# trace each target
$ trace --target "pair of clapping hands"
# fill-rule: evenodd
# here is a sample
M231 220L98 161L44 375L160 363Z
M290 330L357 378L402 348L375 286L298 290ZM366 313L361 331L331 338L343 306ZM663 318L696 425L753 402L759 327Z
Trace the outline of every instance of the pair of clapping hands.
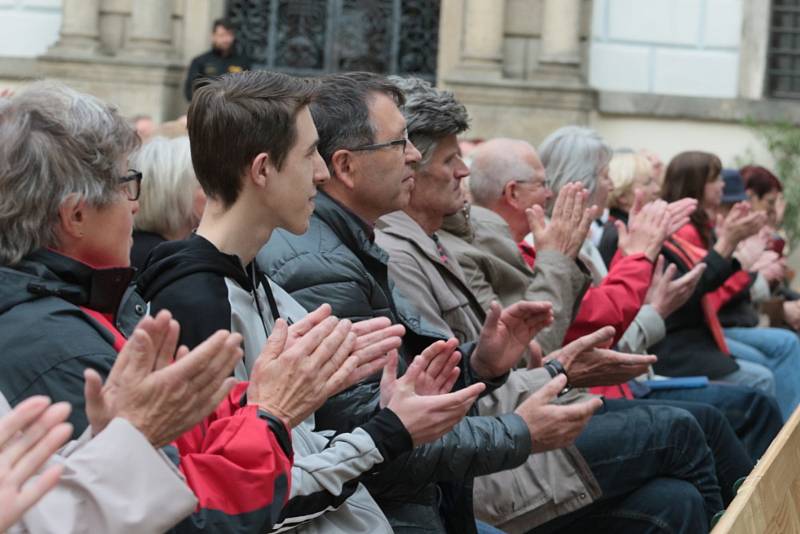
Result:
M466 413L485 386L479 383L454 393L448 393L459 376L459 357L453 341L435 343L414 360L403 377L396 378L397 352L404 327L390 324L389 319L379 318L354 324L331 317L330 306L324 305L290 327L284 320L277 321L273 332L254 365L247 390L247 401L279 417L288 427L294 427L311 415L327 398L385 367L382 398L405 424L415 444L432 441L451 429ZM242 356L242 335L220 330L191 351L182 346L176 350L180 325L164 310L155 317L144 317L121 351L105 382L92 368L85 371L86 412L93 436L103 431L113 418L124 418L140 431L155 448L165 446L200 422L216 408L237 382L230 374ZM63 467L54 464L33 478L52 455L71 437L72 426L65 422L72 408L67 402L53 403L45 396L27 398L0 422L0 532L6 529L58 482Z

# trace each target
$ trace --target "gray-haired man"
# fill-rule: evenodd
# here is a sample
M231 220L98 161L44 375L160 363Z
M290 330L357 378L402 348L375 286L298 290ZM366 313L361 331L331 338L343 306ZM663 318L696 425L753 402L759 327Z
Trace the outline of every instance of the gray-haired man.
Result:
M704 434L683 410L637 406L626 409L624 417L617 413L596 414L576 441L577 446L532 456L522 467L477 479L475 504L480 516L510 532L527 531L539 525L543 531L567 527L579 530L595 523L620 531L656 529L666 522L677 531L703 528L711 502L719 502L718 490L714 488L713 460L706 451ZM422 151L422 161L415 175L416 184L404 209L381 218L376 240L390 253L389 271L401 291L415 295L423 316L452 331L462 342L476 339L487 308L482 306L469 288L474 280L465 277L449 250L436 238L446 216L459 210L463 201L460 184L468 172L460 157L456 136L467 128L466 111L449 92L440 92L421 80L397 80L408 99L402 109L408 123L409 137ZM594 348L609 340L612 333L607 327L551 354L545 368L512 371L508 383L480 402L481 414L506 413L549 380L548 367L565 369L573 386L602 385L629 378L644 370L653 358L618 353ZM571 186L561 199L552 223L539 231L544 250L537 273L523 281L518 292L525 297L555 301L557 309L571 309L583 292L573 290L567 274L574 268L574 257L590 220L591 211L584 210L585 196L579 186ZM524 194L533 197L543 184L537 184L536 155L531 148L520 163L500 166L510 174L515 201ZM572 316L567 313L551 326L562 339ZM690 457L678 452L671 444L692 441L697 452ZM678 504L657 502L652 497L659 492L670 492ZM518 156L525 143L508 141L503 147ZM575 406L586 394L570 393L561 400ZM618 519L627 512L636 513L637 520ZM614 443L615 436L630 436L626 443ZM684 471L687 462L694 466Z

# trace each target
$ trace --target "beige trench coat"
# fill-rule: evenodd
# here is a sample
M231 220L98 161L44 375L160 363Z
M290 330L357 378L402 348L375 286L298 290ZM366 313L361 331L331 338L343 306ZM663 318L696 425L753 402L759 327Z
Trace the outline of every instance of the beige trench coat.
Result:
M469 278L459 264L463 251L451 248L452 239L441 237L442 251L438 249L435 241L405 212L395 212L379 219L375 241L390 254L389 268L390 276L402 293L411 299L425 319L456 336L462 342L478 339L488 303L496 299L506 306L510 304L496 295L488 296L492 288L482 289L481 295L489 298L484 306L472 290L472 283L476 281L477 271ZM587 505L600 495L599 486L575 446L531 455L525 464L514 469L477 478L474 491L475 512L478 517L510 533L525 532L538 525ZM588 283L588 277L565 256L554 255L552 265L546 254L539 259L541 267L527 277L516 277L525 284L518 299L549 300L554 303L554 310L572 309ZM498 415L510 413L532 393L549 381L549 374L543 369L514 369L505 385L479 401L480 415ZM575 402L584 398L585 394L577 392L564 397L558 402ZM562 339L572 317L557 322ZM539 278L535 284L528 278Z

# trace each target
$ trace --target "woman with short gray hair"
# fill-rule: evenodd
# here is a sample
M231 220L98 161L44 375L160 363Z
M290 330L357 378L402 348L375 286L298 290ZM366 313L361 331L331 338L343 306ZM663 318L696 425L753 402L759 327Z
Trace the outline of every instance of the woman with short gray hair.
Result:
M548 184L556 199L561 188L571 182L581 182L592 196L591 203L597 205L601 210L605 209L608 195L613 186L608 176L608 165L611 160L613 152L610 146L592 129L576 126L566 126L555 131L542 142L539 149L539 156L546 170Z
M176 530L187 532L253 529L269 530L283 504L292 465L288 429L265 416L251 390L246 391L248 404L240 402L241 393L229 393L235 382L228 378L237 359L241 337L219 332L195 348L216 346L213 366L191 359L185 348L175 350L179 327L167 311L146 320L146 304L131 286L130 252L134 216L137 212L142 173L128 168L128 158L140 142L136 133L111 105L57 83L40 83L0 104L0 395L11 407L39 394L73 406L69 419L76 439L89 429L88 437L106 432L139 408L143 414L129 420L123 446L109 449L122 453L126 461L78 462L88 472L72 473L73 491L89 483L73 506L60 504L40 515L57 526L46 531L164 532L183 520ZM173 369L168 395L137 395L131 390L123 396L116 384L152 380L134 368ZM170 459L156 452L166 445L170 448ZM259 384L259 392L276 389L265 382ZM0 523L11 523L10 514L0 514ZM191 383L179 373L190 369ZM152 470L153 463L162 467L162 476ZM146 390L164 394L163 388L154 386ZM112 371L119 352L121 365ZM222 506L216 496L225 494ZM0 401L0 413L8 409Z
M178 240L186 238L198 224L205 205L206 198L193 170L188 136L169 139L159 136L150 140L132 156L131 165L142 171L148 178L142 185L141 196L139 200L139 210L134 219L133 247L131 251L131 265L141 270L151 250L160 243L169 240Z
M39 249L60 249L66 246L68 253L79 253L73 248L86 249L88 234L79 235L75 225L88 217L92 221L103 213L118 208L120 212L135 212L136 201L120 201L120 191L129 197L137 197L140 175L127 172L127 155L140 145L137 134L114 109L92 96L80 93L62 85L43 82L33 86L6 103L0 111L3 117L0 127L0 265L11 266L18 264L25 256ZM130 234L116 243L106 242L93 244L87 247L100 256L93 259L116 266L128 266L124 247L129 244ZM122 224L131 213L115 218L115 222Z

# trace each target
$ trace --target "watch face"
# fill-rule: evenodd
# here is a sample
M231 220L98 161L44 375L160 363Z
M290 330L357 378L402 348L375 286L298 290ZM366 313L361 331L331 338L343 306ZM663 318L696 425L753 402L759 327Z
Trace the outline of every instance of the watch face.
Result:
M229 65L227 71L230 73L238 73L243 72L243 68L241 66L235 65Z

